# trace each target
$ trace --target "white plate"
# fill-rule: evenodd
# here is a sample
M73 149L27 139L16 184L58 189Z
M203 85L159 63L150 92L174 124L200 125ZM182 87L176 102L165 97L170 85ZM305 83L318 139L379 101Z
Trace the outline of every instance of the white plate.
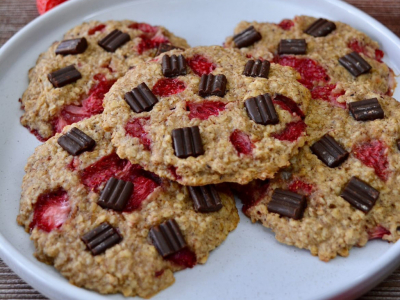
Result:
M380 43L387 57L386 61L398 75L400 68L400 40L389 30L372 18L346 3L332 0L305 0L301 1L263 0L96 0L74 0L65 3L29 24L0 49L0 95L1 99L0 118L0 255L12 269L35 288L50 298L64 300L87 299L125 299L120 295L104 296L71 285L51 267L37 261L32 255L34 249L29 237L15 221L18 212L21 183L27 158L40 143L19 124L20 110L18 100L27 86L27 70L34 65L37 58L54 40L60 40L65 31L87 20L129 19L163 25L179 36L185 37L192 46L222 44L226 36L231 35L236 24L242 20L250 20L277 22L284 18L291 18L297 14L303 14L343 21L365 32ZM241 221L238 227L216 251L212 252L206 265L176 273L176 283L153 299L290 299L353 299L370 289L393 271L400 263L400 243L391 244L374 240L361 249L352 249L348 258L337 258L328 263L321 262L306 251L276 243L272 233L260 225L251 224L248 218L241 214Z

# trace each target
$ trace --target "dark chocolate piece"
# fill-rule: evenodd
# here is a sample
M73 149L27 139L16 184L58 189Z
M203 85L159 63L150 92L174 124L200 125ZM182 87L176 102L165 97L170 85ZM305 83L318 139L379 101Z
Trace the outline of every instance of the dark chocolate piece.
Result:
M58 46L55 51L56 54L67 55L72 54L72 55L76 54L80 54L84 52L87 48L88 44L87 45L87 40L84 38L78 38L76 39L71 39L62 41Z
M255 30L254 26L251 26L246 29L240 33L233 36L234 41L236 45L238 48L247 47L254 44L254 43L258 41L262 38L261 34L257 31Z
M96 143L93 139L77 128L75 127L69 131L65 134L58 138L57 142L60 146L70 154L75 156L83 152L92 150L95 147Z
M307 205L307 200L306 196L285 190L279 189L275 189L272 195L271 201L267 204L268 211L282 215L280 216L285 216L293 219L298 220L302 218Z
M357 52L353 52L351 53L346 55L340 58L339 59L339 63L349 71L353 76L357 77L362 74L368 73L371 69L372 68L367 61L362 58Z
M315 37L324 37L326 36L336 29L336 25L332 22L322 18L319 18L319 19L310 25L304 32L305 33Z
M212 74L203 74L201 78L200 84L199 87L199 95L204 98L213 95L220 97L224 97L226 90L227 80L225 76L226 75L220 74L215 76Z
M359 101L349 103L348 105L350 113L356 121L369 121L377 119L383 119L384 117L384 112L377 98L370 98L372 99L367 99Z
M247 112L249 116L255 123L265 125L271 125L279 123L279 118L277 114L273 103L269 94L263 94L265 95L260 95L256 97L250 98L245 101L245 105Z
M268 78L268 76L270 68L270 62L265 60L263 61L259 60L253 61L255 60L249 60L246 64L244 70L243 75L247 76L256 77Z
M198 125L193 127L188 127L176 129L173 130L172 133L173 144L176 156L180 158L186 158L190 156L196 157L200 155L204 154L204 151Z
M98 226L82 236L81 239L86 245L88 250L91 251L92 255L96 255L100 254L104 252L109 248L119 243L122 239L122 238L118 231L108 223L104 222Z
M58 88L62 87L68 84L73 83L82 78L81 73L76 69L74 65L71 65L53 72L48 74L48 78L51 83L52 83L53 87Z
M132 110L136 113L140 113L144 111L150 111L153 107L158 101L157 97L155 96L145 83L142 83L139 85L130 92L127 92L124 97L125 101L128 103Z
M342 192L340 196L350 203L351 205L365 213L369 212L375 204L379 196L380 192L375 189L368 184L361 180L356 177L352 177Z
M400 150L400 139L398 139L397 138L396 143L398 150Z
M122 46L129 41L130 41L130 37L129 34L121 32L120 30L116 29L115 29L105 37L101 40L98 43L98 45L108 52L115 52L118 48Z
M206 213L211 212L219 211L223 206L218 193L213 185L207 185L205 186L197 186L199 187L188 186L189 191L192 199L194 203L194 208L196 212Z
M115 210L116 211L122 211L125 207L132 194L133 188L133 183L129 181L125 181L117 179L113 177L108 180L108 181L100 196L98 203L101 207Z
M336 167L340 165L348 158L349 154L346 150L341 147L329 134L325 134L320 140L314 143L311 147L312 152L323 162L329 167L332 168Z
M187 74L186 65L186 61L182 54L177 57L176 55L172 55L171 57L167 55L164 55L162 59L162 71L164 76L167 77L174 77Z
M279 55L284 54L306 54L307 49L307 45L305 39L282 39L279 44L278 47L278 53Z
M158 226L155 226L150 229L149 236L160 255L164 258L167 256L177 252L187 246L186 242L180 230L178 225L174 219L171 219L163 223Z
M162 53L175 49L185 50L183 48L172 46L174 45L163 43L161 43L157 49L157 51L155 55L155 57L161 54Z

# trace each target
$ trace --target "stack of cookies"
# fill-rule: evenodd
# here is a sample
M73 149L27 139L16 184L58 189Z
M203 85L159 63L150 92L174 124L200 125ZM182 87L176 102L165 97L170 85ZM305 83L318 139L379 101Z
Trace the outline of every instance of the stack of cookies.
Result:
M347 256L352 246L364 246L368 240L378 238L393 242L399 239L400 207L396 200L400 190L396 183L400 168L400 104L390 96L395 88L394 72L382 61L383 53L376 43L364 34L340 22L301 16L278 24L241 22L235 30L235 35L226 39L224 46L189 47L184 39L175 36L163 27L129 21L89 22L67 32L63 41L54 43L29 72L30 83L21 100L25 112L20 122L45 143L37 148L28 161L22 187L20 211L17 220L30 233L36 248L35 256L41 261L52 265L73 284L103 293L121 293L127 296L149 297L174 283L173 272L205 263L210 252L222 243L239 222L233 191L240 197L245 215L273 230L280 242L309 250L325 262L338 255Z

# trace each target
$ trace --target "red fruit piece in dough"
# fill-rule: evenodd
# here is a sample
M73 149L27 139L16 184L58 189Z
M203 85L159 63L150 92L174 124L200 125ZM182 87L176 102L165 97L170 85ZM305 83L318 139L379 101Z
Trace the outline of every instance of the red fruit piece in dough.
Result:
M180 266L187 268L192 268L196 265L197 261L195 253L186 247L182 249L177 252L166 257L165 259L170 261Z
M386 144L382 141L378 140L372 140L367 142L353 146L353 152L356 157L365 165L374 169L377 176L384 181L386 181L388 177L388 165L389 165L387 156L388 148Z
M144 146L145 150L150 151L151 141L146 130L145 131L144 127L149 119L149 117L145 118L139 118L133 119L129 121L128 122L125 127L125 129L128 135L138 138L141 144Z
M356 52L361 53L370 58L372 58L380 62L382 62L383 56L384 56L384 52L383 51L379 49L375 49L370 45L355 39L352 39L348 44L349 48ZM370 52L374 53L372 57L370 53Z
M39 196L35 205L33 219L30 225L31 230L36 226L40 229L47 232L51 232L53 230L61 227L67 219L71 208L70 205L67 192L64 189L60 188L55 191L48 193L42 194Z
M257 179L245 185L241 185L236 183L230 183L229 186L239 197L243 205L242 210L246 215L247 210L258 203L266 194L269 186L269 180L263 180Z
M286 30L290 30L290 28L294 26L294 22L292 20L288 19L283 19L278 25L281 29Z
M316 87L312 89L311 94L313 99L320 99L328 102L337 107L339 107L345 109L346 107L346 103L338 103L337 98L345 94L345 90L335 91L334 90L337 86L332 84L331 85L321 86Z
M300 121L296 122L292 122L287 124L285 129L281 132L272 134L273 137L277 139L282 140L293 142L297 140L306 129L306 125L303 121Z
M196 55L191 58L187 58L187 63L196 75L201 76L204 74L208 74L212 72L212 71L216 69L216 65L203 56L199 55Z
M155 33L160 29L156 26L152 26L146 23L133 23L127 27L133 29L137 29L147 33Z
M312 193L313 187L314 186L303 181L298 179L295 179L289 184L288 189L292 192L293 192L309 196Z
M379 225L372 229L373 230L368 231L368 236L369 240L378 239L382 239L384 235L389 235L392 233L381 225Z
M219 101L204 101L202 102L187 102L187 110L191 111L190 112L189 115L189 119L197 118L202 120L206 120L211 116L215 116L225 109L225 105L227 104Z
M62 3L68 1L66 0L37 0L36 2L38 11L41 15L55 7Z
M178 79L174 78L164 78L157 81L152 90L153 93L162 97L171 96L169 95L177 94L185 90L186 86L184 82Z
M25 126L29 131L32 134L40 141L42 142L46 142L49 138L45 138L39 134L39 133L36 129L32 129L28 126Z
M157 48L160 44L165 43L170 43L170 41L160 32L154 35L153 31L152 33L145 33L140 36L141 40L137 47L137 51L139 54L143 54L143 52L148 50L151 49Z
M252 149L255 147L254 145L247 134L237 129L235 130L234 130L230 136L230 141L233 145L238 153L247 155L252 153Z
M305 117L304 113L302 111L299 107L296 102L289 98L285 96L281 95L277 96L273 99L273 103L280 106L283 109L288 111L293 114L295 114L300 117L303 118Z
M171 173L175 180L181 180L182 178L182 176L178 175L176 171L178 169L174 166L169 166L168 169L170 173Z
M104 24L100 24L94 27L89 29L88 31L88 35L93 35L97 32L99 31L103 31L105 29L106 25Z
M295 69L300 73L301 77L302 78L298 81L311 90L315 84L316 86L319 82L324 84L329 82L330 78L327 74L325 69L321 66L315 61L311 59L307 58L299 58L292 56L275 56L274 62L279 64L283 66L287 66L291 67Z

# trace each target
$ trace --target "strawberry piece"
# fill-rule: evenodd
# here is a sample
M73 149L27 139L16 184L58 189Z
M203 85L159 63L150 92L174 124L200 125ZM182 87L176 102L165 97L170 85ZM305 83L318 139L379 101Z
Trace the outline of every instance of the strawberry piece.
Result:
M37 8L40 15L41 13L41 15L55 7L62 3L68 1L66 0L36 0Z
M168 169L170 173L171 173L175 180L181 180L182 178L182 176L178 175L176 171L178 169L174 166L169 166Z
M384 56L384 52L382 50L378 49L376 49L375 52L375 58L378 62L382 62L382 60Z
M211 62L206 58L204 56L198 55L196 54L194 57L187 59L187 63L196 75L201 76L204 74L208 74L212 72L212 71L216 69L216 65Z
M255 147L254 145L247 134L237 129L235 130L234 130L230 136L230 141L233 145L238 153L247 155L252 153L252 149Z
M197 261L195 253L186 247L182 249L177 252L166 257L165 259L170 261L180 266L187 268L192 268L196 265Z
M258 203L266 194L268 190L269 186L269 180L263 180L257 179L245 185L241 185L236 183L230 183L229 186L239 197L243 205L242 210L246 215L247 210Z
M355 39L352 39L348 44L349 48L356 52L361 53L370 58L372 58L378 61L378 62L382 62L382 59L384 55L383 51L379 49L375 49L369 44L365 44L365 43ZM369 53L373 52L374 54L373 56Z
M50 232L61 227L67 219L71 208L70 205L67 192L64 189L60 188L58 190L48 193L42 194L39 196L35 205L34 213L32 222L30 224L30 229L33 230L36 226L43 231Z
M159 270L161 271L156 271L155 273L155 277L159 277L163 275L164 274L164 270Z
M225 108L225 103L217 101L204 101L202 102L188 102L186 103L187 107L187 110L190 111L189 115L189 119L197 118L202 120L206 120L211 116L215 116L219 115L220 111L223 111Z
M305 116L301 109L299 107L296 102L289 98L285 96L281 95L278 95L280 96L274 99L273 98L273 103L280 106L283 109L290 112L290 113L295 114L303 119Z
M312 193L313 187L314 186L303 181L298 179L294 179L289 185L288 187L289 191L301 194L308 196Z
M291 30L289 29L295 25L293 21L289 19L284 19L278 24L277 24L281 29L286 30Z
M38 140L42 142L46 142L49 138L45 138L39 134L37 130L36 129L32 129L28 126L23 126L28 129L30 133L34 135Z
M106 25L104 24L100 24L88 30L88 35L93 35L97 32L99 31L103 31L105 29Z
M388 151L388 147L383 141L377 140L373 140L364 143L353 146L353 152L356 157L365 165L374 169L377 176L384 181L386 181L388 177L388 164L389 166L387 155Z
M274 62L279 64L283 66L287 66L291 67L295 69L300 73L301 77L302 78L298 81L311 90L313 86L319 83L323 83L324 84L330 82L330 77L327 75L326 70L315 61L311 59L307 58L299 58L292 56L275 56Z
M145 118L138 118L129 120L125 127L125 129L128 135L138 138L141 144L144 146L145 150L150 151L151 141L148 135L147 131L145 131L144 127L149 119L149 117Z
M391 232L382 226L380 225L379 225L372 229L373 230L368 231L368 236L369 240L378 239L382 239L384 235L391 235Z
M336 88L336 84L330 84L332 85L320 86L316 87L312 89L311 94L313 99L320 99L328 102L337 107L339 107L345 109L346 107L346 103L338 103L337 98L345 94L345 91L343 90L338 91L334 92L333 90Z
M280 140L288 141L293 142L297 140L306 129L306 124L302 121L298 121L296 122L292 122L287 124L285 129L281 132L272 134L273 137Z
M152 26L146 23L133 23L127 27L133 29L137 29L147 33L154 33L154 34L160 29L156 26Z
M184 82L175 78L164 78L157 81L152 90L153 93L162 97L171 96L169 95L177 94L185 90L186 86Z
M157 34L153 35L155 34L152 32L150 33L145 33L140 36L141 40L136 49L139 54L143 54L143 52L148 50L151 49L158 48L159 45L163 43L170 43L170 42L161 32Z

